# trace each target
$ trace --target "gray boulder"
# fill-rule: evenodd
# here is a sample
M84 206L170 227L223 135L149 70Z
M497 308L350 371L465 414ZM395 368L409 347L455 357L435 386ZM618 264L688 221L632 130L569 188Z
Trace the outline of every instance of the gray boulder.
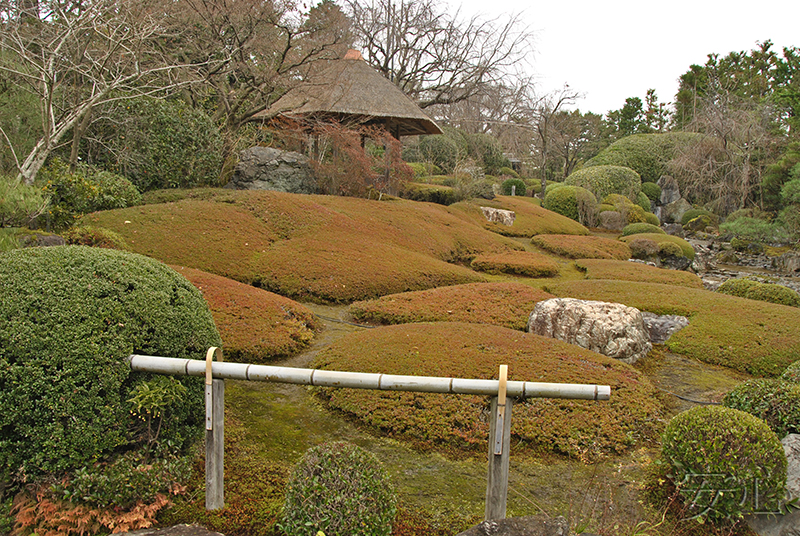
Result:
M658 204L664 206L679 200L681 197L678 184L674 178L668 175L662 175L656 184L661 188L661 193Z
M796 507L790 507L788 512L783 515L769 514L748 515L747 520L749 527L760 536L800 536L800 510ZM781 441L787 457L787 481L786 486L787 500L800 499L800 434L789 434Z
M800 272L800 253L795 251L790 251L772 260L772 265L777 271L788 273L795 273Z
M316 192L316 184L310 164L309 158L296 152L289 152L267 147L253 147L240 152L239 160L232 177L226 188L245 190L272 190L291 193L310 194Z
M662 344L668 340L672 334L687 326L690 322L686 317L675 315L659 315L648 312L642 312L641 314L645 325L648 331L650 342L654 344Z
M529 318L527 331L567 342L631 364L644 357L652 348L649 333L639 310L622 304L580 300L569 298L556 298L537 303Z
M692 205L683 198L679 198L679 199L661 207L659 216L662 222L669 223L680 223L684 213L691 209Z

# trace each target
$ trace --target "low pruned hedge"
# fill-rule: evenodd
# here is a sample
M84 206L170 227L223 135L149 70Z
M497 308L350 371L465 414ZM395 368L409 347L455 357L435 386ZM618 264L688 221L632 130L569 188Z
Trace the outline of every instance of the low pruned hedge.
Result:
M535 236L531 240L532 244L554 254L573 259L580 259L589 258L625 260L631 258L631 251L627 245L616 240L594 236L576 236L551 234Z
M471 262L471 267L475 270L492 274L499 274L504 273L532 277L552 277L558 275L559 271L558 264L549 257L538 253L521 251L509 251L500 253L479 255Z
M663 269L637 262L602 259L583 259L575 262L577 268L585 272L587 279L604 280L630 281L654 283L683 286L691 288L703 289L703 281L695 274L683 271Z

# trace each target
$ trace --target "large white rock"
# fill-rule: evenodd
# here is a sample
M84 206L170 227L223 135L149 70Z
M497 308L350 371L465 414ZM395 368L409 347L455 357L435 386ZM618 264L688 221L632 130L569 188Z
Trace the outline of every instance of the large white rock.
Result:
M647 354L652 348L648 331L644 323L641 312L637 309L620 304L595 301L588 301L569 298L556 298L537 303L534 310L529 317L528 331L540 335L555 338L620 360L627 363L633 363Z
M480 207L487 221L492 222L496 222L508 226L512 226L515 220L515 212L507 210L490 207Z

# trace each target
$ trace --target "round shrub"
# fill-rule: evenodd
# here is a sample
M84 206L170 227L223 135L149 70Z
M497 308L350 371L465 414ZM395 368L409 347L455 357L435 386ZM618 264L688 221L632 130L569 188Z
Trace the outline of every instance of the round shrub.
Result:
M644 216L645 216L645 222L657 227L660 227L661 223L659 219L656 215L651 212L646 212Z
M96 462L116 450L172 445L176 448L186 447L202 432L203 412L202 380L185 377L175 380L185 388L182 396L172 396L151 375L132 373L126 359L131 353L202 359L208 346L220 346L220 338L202 294L176 271L153 259L120 251L79 246L20 249L4 253L0 269L0 390L0 473L28 479L68 471ZM144 391L165 395L161 402L136 395ZM150 435L158 428L158 437Z
M647 220L646 214L649 214L642 207L634 203L626 196L619 194L608 194L603 200L603 204L612 205L616 211L621 214L625 222L629 223L646 222Z
M760 282L748 279L730 279L718 287L718 291L722 293L745 298L796 307L800 307L800 295L795 291L787 287L780 285Z
M636 234L649 233L655 233L666 234L666 232L659 227L648 223L641 222L639 223L635 223L629 224L624 227L622 231L622 236L627 236Z
M567 186L564 182L552 182L548 181L548 182L545 189L545 197L552 191L558 188L562 187Z
M719 223L719 217L707 210L703 209L698 209L694 208L689 210L685 212L681 218L681 224L685 226L692 220L698 217L703 216L707 216L710 220L715 225Z
M585 188L574 186L565 185L551 190L550 189L549 185L546 191L550 190L545 196L543 202L543 206L547 209L579 222L581 221L583 213L594 209L597 203L595 196Z
M520 175L513 169L509 167L505 166L504 166L499 169L499 174L502 176L509 176L515 178L520 178Z
M780 440L765 422L745 412L721 406L700 406L677 415L668 424L662 437L662 457L670 469L675 484L692 514L715 521L737 521L745 514L755 511L770 511L778 507L784 496L785 490L787 461ZM757 482L760 503L754 504L752 490Z
M584 187L595 194L598 199L603 199L610 194L620 194L632 199L636 199L641 189L641 180L639 174L627 167L602 165L598 166L586 167L571 174L565 180L565 184Z
M38 174L37 181L43 183L43 191L50 196L50 208L44 217L53 230L62 230L68 228L82 215L92 212L133 206L141 203L141 195L135 186L124 177L88 166L79 166L74 173L70 171L68 166L56 158L50 165L42 169Z
M504 195L512 195L512 186L515 187L515 195L520 196L525 196L526 192L526 187L525 182L518 178L511 178L505 180L502 184L501 189Z
M684 256L681 248L679 245L672 242L664 242L659 244L658 249L659 256L662 258L669 257L680 257Z
M610 211L616 211L615 207L611 204L605 203L601 203L599 204L598 205L598 213L600 213Z
M628 242L632 254L632 258L644 260L658 253L659 251L659 244L652 240L644 238L636 238Z
M645 194L651 202L655 203L659 203L662 190L660 186L654 182L642 182L641 192Z
M782 376L784 380L795 383L800 384L800 360L793 363L787 367Z
M374 455L352 444L345 442L334 442L311 448L295 468L287 486L282 528L288 536L307 536L321 530L328 536L389 536L396 511L396 497L388 476Z
M744 382L727 394L723 400L724 406L746 412L765 421L780 439L788 434L800 432L800 384L793 383L780 379L753 379Z
M671 242L676 244L681 248L682 256L692 260L694 259L695 253L694 249L690 243L679 237L661 233L643 233L641 234L620 237L621 241L628 243L633 240L643 239L642 238L651 240L659 244L666 242Z
M638 195L637 194L636 204L640 206L646 212L651 212L651 202L649 198L645 193L640 191Z

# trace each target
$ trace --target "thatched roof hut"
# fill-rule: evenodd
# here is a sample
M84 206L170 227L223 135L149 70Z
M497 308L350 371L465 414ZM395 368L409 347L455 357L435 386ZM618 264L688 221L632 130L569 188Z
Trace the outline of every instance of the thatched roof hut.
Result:
M283 116L296 119L309 118L370 125L382 125L396 138L407 135L432 134L441 134L442 130L409 98L397 87L366 63L359 52L350 50L343 59L337 60L318 74L313 82L305 83L290 90L269 109L255 116L253 120Z

